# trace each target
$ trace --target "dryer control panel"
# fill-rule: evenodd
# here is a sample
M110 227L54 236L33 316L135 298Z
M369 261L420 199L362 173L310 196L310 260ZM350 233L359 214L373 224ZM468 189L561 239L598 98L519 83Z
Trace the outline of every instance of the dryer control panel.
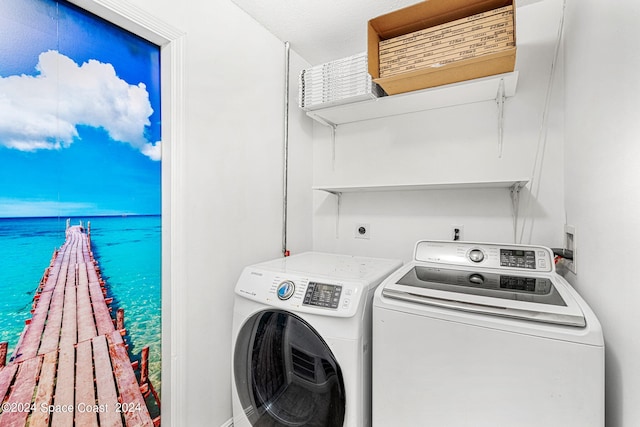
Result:
M332 309L338 309L342 291L342 285L313 282L309 281L303 301L303 305L322 307Z
M253 270L249 268L243 272L243 276L236 288L236 293L250 299L281 309L338 317L349 317L354 315L359 307L363 294L367 292L368 287L356 281L342 281L325 278L302 276L302 275Z
M415 261L444 264L453 266L476 267L511 270L546 272L551 272L555 271L552 251L548 248L540 246L493 244L488 243L449 241L419 241L416 245L414 256Z

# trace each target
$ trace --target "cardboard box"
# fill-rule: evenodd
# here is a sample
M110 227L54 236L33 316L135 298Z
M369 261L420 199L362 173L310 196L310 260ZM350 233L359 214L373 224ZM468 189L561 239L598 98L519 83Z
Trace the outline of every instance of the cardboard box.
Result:
M434 67L432 66L440 67L452 62L472 58L477 56L495 52L499 52L514 46L513 37L513 31L497 36L484 37L482 41L473 41L457 44L453 48L444 50L428 49L420 53L408 56L404 54L400 54L397 61L387 62L380 61L380 77L383 78L395 74L405 72L411 69Z
M403 73L380 78L380 59L379 46L381 41L436 26L484 12L510 5L514 6L513 24L515 33L515 5L513 0L426 0L417 4L368 20L368 69L375 82L381 86L390 95L438 86L513 71L515 67L516 46L500 51L453 62L438 66Z

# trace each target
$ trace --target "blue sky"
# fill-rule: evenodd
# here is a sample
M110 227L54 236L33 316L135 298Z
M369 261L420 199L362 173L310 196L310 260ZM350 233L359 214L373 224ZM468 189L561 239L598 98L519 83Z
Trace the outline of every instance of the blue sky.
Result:
M160 64L158 47L87 14L66 3L49 0L1 0L0 5L0 217L117 215L124 214L161 214L160 169Z

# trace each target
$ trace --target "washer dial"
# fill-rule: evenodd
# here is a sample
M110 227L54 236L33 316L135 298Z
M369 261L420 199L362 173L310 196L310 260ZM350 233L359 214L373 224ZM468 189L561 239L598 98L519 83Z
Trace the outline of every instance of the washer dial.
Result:
M285 280L278 285L277 290L277 295L280 300L287 300L292 297L295 291L295 285L293 281L289 280Z
M479 249L473 249L468 253L468 257L472 262L477 263L478 263L484 260L484 253Z

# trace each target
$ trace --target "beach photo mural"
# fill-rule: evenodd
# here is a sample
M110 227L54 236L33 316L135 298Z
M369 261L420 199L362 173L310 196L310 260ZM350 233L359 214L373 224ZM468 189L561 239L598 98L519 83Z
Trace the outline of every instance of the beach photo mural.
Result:
M160 48L63 0L1 0L0 9L0 426L146 426L161 425L161 181Z

